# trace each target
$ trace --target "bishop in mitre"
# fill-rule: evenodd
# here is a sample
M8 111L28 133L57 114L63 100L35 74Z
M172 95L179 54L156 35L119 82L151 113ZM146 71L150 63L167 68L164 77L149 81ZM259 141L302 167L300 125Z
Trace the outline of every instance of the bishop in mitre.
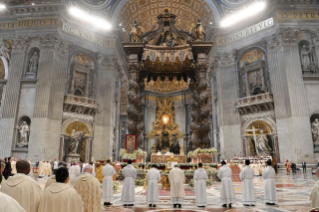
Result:
M67 211L82 212L84 209L84 205L80 195L77 192L77 191L68 184L69 178L69 173L67 167L59 167L56 173L56 179L57 183L52 184L44 191L43 196L40 203L38 212L62 212Z
M93 167L94 166L88 165L86 166L85 166L83 174L78 177L74 185L74 188L78 193L81 197L83 202L84 202L84 212L101 212L101 201L103 193L100 187L100 183L97 178L96 178L92 175Z
M103 176L104 176L102 186L103 192L102 203L103 201L105 206L109 206L112 205L113 195L113 181L112 176L116 174L116 172L114 168L111 164L111 160L107 160L107 164L102 168L102 172Z
M27 175L30 173L30 165L28 161L22 160L16 163L17 173L13 177L9 177L7 181L3 184L0 191L14 198L27 212L38 212L39 205L42 194L41 193L41 189L38 183Z
M148 185L146 199L148 205L149 203L149 207L156 207L156 203L157 205L159 202L159 197L158 182L160 181L161 177L160 172L156 169L156 165L154 164L153 163L152 168L147 173L146 179L148 180Z
M276 187L274 179L275 175L275 171L271 165L271 159L267 160L267 166L264 170L262 174L262 176L264 180L264 198L267 205L273 205L278 204L278 200L276 191Z
M0 198L1 202L0 207L0 212L26 212L26 210L22 208L16 200L9 196L1 192L0 193Z
M315 183L315 184L313 188L310 193L311 208L318 208L319 206L319 180ZM316 169L316 174L319 179L319 169L319 168Z
M122 196L121 201L123 202L124 206L134 206L135 198L135 180L137 176L137 172L135 168L132 165L132 160L129 159L128 161L128 165L127 166L123 168L123 176L125 177L122 192Z
M206 181L208 178L207 172L202 168L202 163L199 163L198 166L199 168L195 171L194 175L194 179L196 183L195 195L196 197L196 205L199 207L206 207L207 203L206 185Z
M243 205L246 206L254 206L256 205L256 201L254 185L253 181L254 175L254 170L251 166L250 168L250 160L248 159L245 160L245 164L246 166L241 170L240 174L240 178L243 184Z
M170 171L169 176L170 188L171 190L170 194L171 198L171 202L173 203L174 208L176 208L178 206L180 208L184 201L185 195L184 187L183 183L185 180L184 172L176 165L175 165L173 169Z
M221 201L223 207L227 207L228 204L231 208L233 203L234 204L236 202L235 197L235 192L233 187L233 183L231 177L232 177L232 173L231 169L227 166L225 161L224 160L221 162L222 166L219 170L217 175L220 180L221 178L222 183L221 184L220 201Z

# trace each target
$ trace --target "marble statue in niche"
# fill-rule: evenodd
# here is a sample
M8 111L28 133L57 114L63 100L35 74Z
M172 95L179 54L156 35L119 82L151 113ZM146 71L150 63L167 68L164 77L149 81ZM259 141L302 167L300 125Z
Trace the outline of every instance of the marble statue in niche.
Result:
M266 136L263 131L262 129L260 132L260 133L257 138L257 145L256 150L258 155L270 155L271 150L272 150L270 146L268 144L268 140Z
M28 72L33 73L37 73L38 67L38 63L39 57L38 52L34 52L34 53L29 62L29 67Z
M311 127L313 138L313 140L315 144L319 144L319 121L317 117L313 122L312 121Z
M19 132L20 140L19 138L19 143L17 143L18 148L19 147L23 147L28 145L29 131L29 127L27 123L25 122L27 121L23 121L21 125L19 126L17 126L17 128Z
M10 50L10 45L8 41L4 41L3 37L2 39L1 37L0 46L0 56L4 57L9 63L10 57L11 59Z
M71 138L68 144L68 154L77 154L77 151L79 143L80 143L84 136L86 132L87 131L76 131L74 128L72 131Z
M303 73L304 72L308 72L317 73L317 68L314 61L314 45L310 45L309 43L308 47L305 43L300 49L300 56L302 68Z

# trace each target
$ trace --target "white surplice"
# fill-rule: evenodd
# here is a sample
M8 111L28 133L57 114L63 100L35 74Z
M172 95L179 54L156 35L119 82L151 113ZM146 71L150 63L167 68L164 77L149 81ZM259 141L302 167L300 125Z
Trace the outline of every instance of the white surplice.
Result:
M256 201L254 185L253 181L254 175L254 169L248 165L247 167L247 164L242 170L241 169L240 178L243 184L243 204L248 205L256 205Z
M184 202L185 195L184 186L183 184L185 180L184 172L179 168L175 167L170 171L169 175L170 189L171 189L170 193L171 199L172 204L183 204Z
M158 182L160 181L161 177L160 173L157 169L153 168L152 167L147 173L146 179L148 180L147 193L146 198L147 204L155 204L155 205L159 203L159 197Z
M113 166L109 164L107 164L103 167L102 171L104 178L103 177L103 182L102 186L103 194L102 202L111 202L113 199L113 183L112 176L116 174L116 172Z
M76 180L80 175L81 174L81 170L80 166L76 164L76 165L71 166L69 169L69 177L71 185L74 186L74 184Z
M24 174L17 173L13 177L9 177L6 182L2 185L1 192L2 192L10 196L16 200L27 212L38 212L38 209L41 197L41 189L38 183L30 177Z
M221 204L232 204L236 202L234 189L233 187L233 183L231 178L232 176L232 172L230 168L226 165L225 165L221 167L218 172L218 178L222 180L221 187L220 198Z
M197 168L199 169L195 171L194 175L194 179L196 183L195 193L196 199L196 205L199 206L206 206L207 204L206 184L206 181L208 178L207 172L203 169L201 168Z
M319 181L317 181L314 186L310 193L311 208L318 208L319 206Z
M264 170L262 174L262 176L264 180L264 199L266 203L273 203L277 204L278 203L278 199L277 197L275 181L274 182L275 171L272 166L267 166Z
M43 196L41 200L38 212L71 212L83 212L84 210L84 204L80 196L75 189L72 188L69 184L63 183L53 183L44 191Z
M130 164L129 164L124 168L123 169L123 173L124 177L125 177L122 191L122 195L121 200L123 204L134 204L135 200L135 180L137 176L137 173L135 168Z
M17 201L8 195L1 192L0 193L0 203L1 201L0 208L0 212L26 212L26 210L21 207Z

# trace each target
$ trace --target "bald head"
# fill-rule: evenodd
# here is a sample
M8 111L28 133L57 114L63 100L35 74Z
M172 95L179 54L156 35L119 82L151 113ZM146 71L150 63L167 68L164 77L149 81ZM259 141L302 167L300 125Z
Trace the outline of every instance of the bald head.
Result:
M86 165L84 169L85 174L86 173L88 173L92 174L93 170L93 166L89 165Z
M22 161L17 161L16 165L17 173L26 174L27 176L30 172L30 166L29 162L25 160L20 160Z

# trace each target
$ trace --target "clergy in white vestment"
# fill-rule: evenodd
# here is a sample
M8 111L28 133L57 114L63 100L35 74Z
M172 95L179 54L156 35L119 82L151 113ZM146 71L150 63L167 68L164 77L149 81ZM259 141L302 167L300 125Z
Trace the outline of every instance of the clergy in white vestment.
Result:
M84 202L84 212L101 212L101 202L103 193L101 187L100 188L100 183L97 178L96 178L92 175L93 167L94 166L88 165L84 167L84 173L78 177L74 185L74 188L78 193L81 197L83 202Z
M253 181L254 175L254 170L251 166L250 168L250 160L246 158L245 163L246 166L243 168L242 169L240 173L240 178L243 184L243 205L246 206L254 206L256 205L256 201L254 185Z
M175 165L173 169L170 172L168 178L169 176L170 187L171 191L170 192L171 201L173 204L175 209L178 206L180 208L184 201L185 195L184 186L183 184L185 180L184 172L176 165Z
M135 198L135 180L137 176L137 172L135 168L132 165L132 160L129 159L128 161L128 165L127 166L123 168L123 176L125 177L123 186L122 191L122 195L121 200L125 207L126 206L134 206Z
M311 208L318 208L319 206L319 179L315 184L313 188L310 193ZM317 177L319 177L319 168L317 168L316 171Z
M88 163L83 163L82 166L82 173L84 173L84 170L87 165L91 165Z
M41 197L41 189L38 183L27 175L29 174L30 170L30 165L28 161L23 160L16 162L17 172L13 177L9 177L7 181L2 185L1 192L5 193L13 198L28 212L38 212L38 209Z
M13 159L15 158L13 157L12 156L11 167L12 171L11 172L12 174L16 174L17 172L16 165L17 161Z
M75 163L74 165L69 168L69 176L71 185L74 186L74 184L76 180L80 175L81 173L81 168L78 163Z
M57 183L52 184L44 191L43 196L40 203L38 212L84 212L84 205L80 195L77 192L77 191L68 184L69 179L69 175L67 167L59 167L56 173L56 179Z
M158 182L160 181L161 177L160 172L156 169L156 165L154 164L153 164L151 169L147 172L146 178L148 181L147 191L146 198L147 204L149 204L149 207L156 207L156 203L157 205L159 202L159 197Z
M218 178L222 181L221 185L220 200L222 204L223 207L227 207L228 204L229 206L229 207L236 202L235 197L235 192L233 187L233 183L231 177L232 177L232 173L231 169L227 166L225 161L223 161L221 162L222 166L218 172Z
M58 162L56 158L53 164L53 174L55 175L57 170L59 166L58 164L60 163Z
M102 172L103 176L104 176L102 186L103 192L102 203L103 201L105 206L109 206L112 205L113 195L113 181L112 176L116 174L116 172L114 168L111 164L111 160L107 160L107 164L102 168Z
M196 201L196 205L199 207L206 207L207 203L206 185L206 181L208 178L207 172L202 168L202 163L199 163L198 166L199 168L195 171L194 175L194 179L196 183L195 186L196 186L195 191Z
M278 203L278 199L277 197L275 181L274 182L275 171L271 165L271 160L267 160L267 166L264 170L262 174L262 176L264 180L264 198L267 205L274 205Z
M22 208L16 200L4 193L0 192L0 202L1 200L0 208L0 212L26 212L26 210Z

